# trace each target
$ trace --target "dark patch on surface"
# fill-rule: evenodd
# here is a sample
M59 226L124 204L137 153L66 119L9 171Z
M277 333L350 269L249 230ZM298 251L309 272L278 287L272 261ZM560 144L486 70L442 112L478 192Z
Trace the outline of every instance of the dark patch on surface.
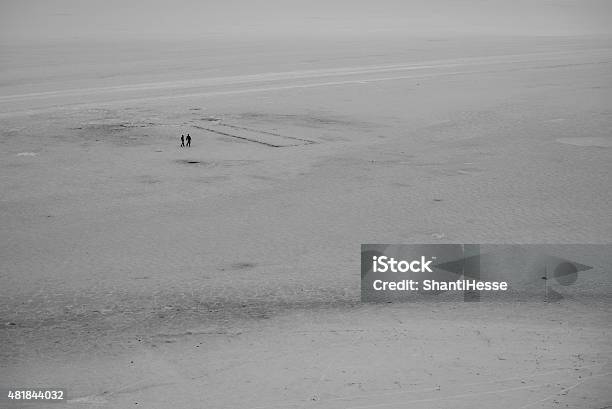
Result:
M108 141L116 144L123 145L141 144L150 135L143 133L143 129L157 125L152 122L144 122L116 121L113 117L113 120L104 120L92 122L68 129L76 132L79 137L86 141Z
M183 159L176 160L177 163L189 165L195 165L206 164L208 163L196 160L184 159Z
M255 263L245 262L238 262L231 265L231 267L235 269L248 269L253 268L257 265Z
M214 167L218 166L223 167L227 167L246 166L255 163L260 162L256 160L233 160L211 161L202 161L195 159L179 159L174 161L180 164L194 166L199 166Z
M414 186L411 184L404 183L398 182L394 182L390 185L393 186L403 188L411 188Z
M151 122L145 123L138 123L140 124L129 122L119 122L117 123L91 123L77 127L73 128L68 128L74 130L79 130L99 132L106 133L112 133L125 131L134 128L144 128L149 127L155 125L155 124Z

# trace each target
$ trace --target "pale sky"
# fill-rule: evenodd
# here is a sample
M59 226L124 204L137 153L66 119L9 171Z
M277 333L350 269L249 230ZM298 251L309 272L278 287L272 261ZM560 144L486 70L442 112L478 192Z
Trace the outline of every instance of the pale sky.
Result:
M494 35L577 35L608 34L612 32L612 1L606 0L323 0L0 0L0 34L2 42L39 42L73 40L165 39L203 38L218 36L285 36L348 36L396 34L435 35L489 34Z

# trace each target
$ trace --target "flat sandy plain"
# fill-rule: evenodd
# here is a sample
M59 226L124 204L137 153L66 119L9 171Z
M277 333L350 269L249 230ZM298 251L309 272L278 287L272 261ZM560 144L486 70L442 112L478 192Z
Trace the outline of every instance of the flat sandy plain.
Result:
M4 47L0 83L0 346L0 385L7 387L61 387L67 389L68 402L49 405L55 408L447 408L610 408L612 305L607 284L592 290L593 297L569 297L553 302L362 304L359 299L360 243L612 243L612 41L604 38L536 38L428 38L317 43L244 42L66 45L21 50ZM180 133L193 135L192 148L179 148Z

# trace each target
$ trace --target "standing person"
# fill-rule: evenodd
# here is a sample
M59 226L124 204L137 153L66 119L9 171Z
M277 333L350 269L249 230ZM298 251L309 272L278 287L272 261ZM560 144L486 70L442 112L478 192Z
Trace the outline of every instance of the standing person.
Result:
M183 134L182 136L181 134L181 147L185 147L184 139L185 139Z
M191 137L189 133L188 133L186 137L187 143L187 147L190 147L191 143Z

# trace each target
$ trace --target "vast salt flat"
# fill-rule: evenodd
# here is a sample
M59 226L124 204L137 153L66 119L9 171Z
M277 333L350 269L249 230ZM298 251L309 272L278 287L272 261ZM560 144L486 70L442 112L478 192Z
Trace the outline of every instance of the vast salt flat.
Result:
M163 407L268 408L473 407L476 401L483 407L603 407L610 404L610 287L604 276L591 300L563 300L557 303L366 305L359 304L359 244L364 243L458 242L509 243L609 243L612 239L611 201L612 47L605 37L476 38L421 38L400 42L387 41L287 44L232 43L159 45L157 49L138 43L99 46L98 52L62 53L42 48L24 60L3 61L0 86L0 248L2 339L0 384L62 385L69 390L69 407ZM191 149L178 148L182 133L194 136Z

